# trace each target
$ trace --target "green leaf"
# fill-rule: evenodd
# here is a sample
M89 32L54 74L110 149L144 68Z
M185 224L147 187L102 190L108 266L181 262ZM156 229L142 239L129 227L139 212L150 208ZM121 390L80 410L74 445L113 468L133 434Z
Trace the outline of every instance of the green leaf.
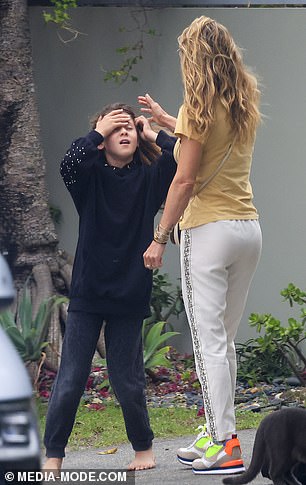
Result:
M33 355L37 349L34 347L33 342L33 337L31 336L29 336L25 338L25 345L28 358L28 359L32 361L33 359ZM39 350L40 352L40 349Z
M37 342L44 340L47 329L50 322L51 314L51 301L49 300L44 300L40 305L36 316L34 320L34 325Z
M21 332L24 338L25 338L30 334L32 326L32 305L30 296L30 292L28 280L27 280L24 286L22 294L21 300L18 306L18 322L21 328Z
M167 358L166 359L165 354L169 352L170 346L165 346L157 351L153 356L147 359L145 359L145 368L153 368L158 366L169 367L171 366L171 364Z
M0 315L0 323L6 331L25 362L27 362L40 359L42 350L47 346L46 337L52 314L54 308L64 302L67 302L67 298L63 297L54 296L46 300L41 303L34 319L32 317L32 305L28 280L27 280L24 286L21 298L16 311L16 318L18 325L15 320L15 317L11 311L7 311Z
M9 310L8 310L0 314L0 324L4 330L5 330L10 327L16 327L16 323L15 322L13 313Z
M63 303L65 303L69 300L65 297L59 297L56 295L42 302L40 306L34 321L34 326L36 330L35 335L36 333L36 343L38 347L41 346L43 342L47 336L48 329L51 321L51 317L54 309Z
M53 21L53 18L51 14L44 12L43 13L43 17L46 23Z
M145 340L144 351L147 361L161 345L161 344L167 340L171 337L180 333L176 332L168 332L161 334L163 328L166 322L159 322L154 324L148 333Z
M146 337L145 346L147 350L148 354L149 353L155 350L155 349L166 339L162 340L162 336L166 334L161 335L161 333L166 323L167 322L156 322L150 329Z
M108 378L106 379L104 379L100 384L95 387L99 390L100 390L104 388L105 386L105 388L109 388L110 386L110 382Z
M23 359L26 354L26 345L24 340L19 330L15 327L8 327L6 331L8 336L10 337L13 343L17 350L20 354Z
M125 54L130 50L130 46L124 46L119 48L117 48L116 51L118 54Z

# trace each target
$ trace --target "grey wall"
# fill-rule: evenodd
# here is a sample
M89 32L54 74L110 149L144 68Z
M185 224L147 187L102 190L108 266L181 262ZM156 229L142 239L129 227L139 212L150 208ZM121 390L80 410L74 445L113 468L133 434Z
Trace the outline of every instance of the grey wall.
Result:
M305 243L306 237L305 214L306 205L305 186L306 168L305 164L306 142L306 97L304 89L306 74L306 9L238 9L172 8L147 12L150 26L158 29L160 35L146 39L144 61L135 69L139 75L139 83L128 82L121 86L103 82L102 67L109 70L120 65L115 49L133 40L135 33L122 34L117 31L120 26L135 28L129 8L80 8L72 12L73 23L82 33L77 41L64 44L60 41L53 26L44 26L41 7L30 7L30 17L43 144L48 170L47 178L51 202L61 208L64 220L59 229L61 246L73 254L77 235L77 218L70 199L59 176L58 164L73 139L87 132L89 116L106 103L121 100L136 106L137 94L150 93L170 112L175 114L182 100L182 91L176 37L196 17L203 14L208 15L225 24L233 34L238 44L243 47L245 60L261 78L263 95L262 100L262 111L265 116L264 122L259 130L254 156L252 180L256 204L260 213L263 233L263 254L251 289L247 306L237 339L242 342L255 333L246 325L249 312L269 312L282 319L290 315L278 294L290 281L305 288ZM175 282L179 275L178 248L168 246L164 268ZM190 350L190 341L187 336L186 343L179 342L180 349ZM181 320L178 325L179 330L188 335L186 324Z

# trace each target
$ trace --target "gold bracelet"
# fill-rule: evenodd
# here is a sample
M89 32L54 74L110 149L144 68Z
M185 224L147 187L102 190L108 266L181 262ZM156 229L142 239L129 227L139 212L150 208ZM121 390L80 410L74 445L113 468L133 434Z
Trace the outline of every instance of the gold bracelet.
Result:
M171 231L169 231L164 228L158 224L155 231L154 236L154 241L160 244L167 244L169 237Z

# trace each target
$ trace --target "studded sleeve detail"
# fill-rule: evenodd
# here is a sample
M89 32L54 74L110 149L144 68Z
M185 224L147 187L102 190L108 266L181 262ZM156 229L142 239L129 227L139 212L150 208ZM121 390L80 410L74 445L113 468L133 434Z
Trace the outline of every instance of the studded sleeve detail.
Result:
M86 169L90 169L92 164L90 162L95 159L98 151L97 146L103 142L103 136L96 131L92 131L85 138L80 138L73 142L70 148L66 153L60 165L60 173L68 190L71 190L72 186L79 183L85 175Z
M60 172L63 178L65 184L68 189L73 184L77 182L78 171L77 170L79 164L84 160L84 156L86 155L85 146L80 147L76 145L75 141L67 152L64 158L61 163Z

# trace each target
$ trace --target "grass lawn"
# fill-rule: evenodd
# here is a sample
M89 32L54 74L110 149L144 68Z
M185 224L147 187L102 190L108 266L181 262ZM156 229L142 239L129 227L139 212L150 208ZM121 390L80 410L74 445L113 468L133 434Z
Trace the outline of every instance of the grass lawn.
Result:
M69 447L71 450L83 447L103 448L124 443L128 441L125 433L124 423L120 407L111 402L102 410L93 410L88 408L81 404L78 411L74 428L69 441ZM203 417L197 417L197 410L188 408L172 407L174 408L149 408L150 422L156 438L168 438L187 435L194 435L197 433L196 428L204 422ZM237 429L257 428L260 422L266 414L262 413L254 413L251 411L237 413ZM38 400L37 405L41 435L43 435L47 405Z

